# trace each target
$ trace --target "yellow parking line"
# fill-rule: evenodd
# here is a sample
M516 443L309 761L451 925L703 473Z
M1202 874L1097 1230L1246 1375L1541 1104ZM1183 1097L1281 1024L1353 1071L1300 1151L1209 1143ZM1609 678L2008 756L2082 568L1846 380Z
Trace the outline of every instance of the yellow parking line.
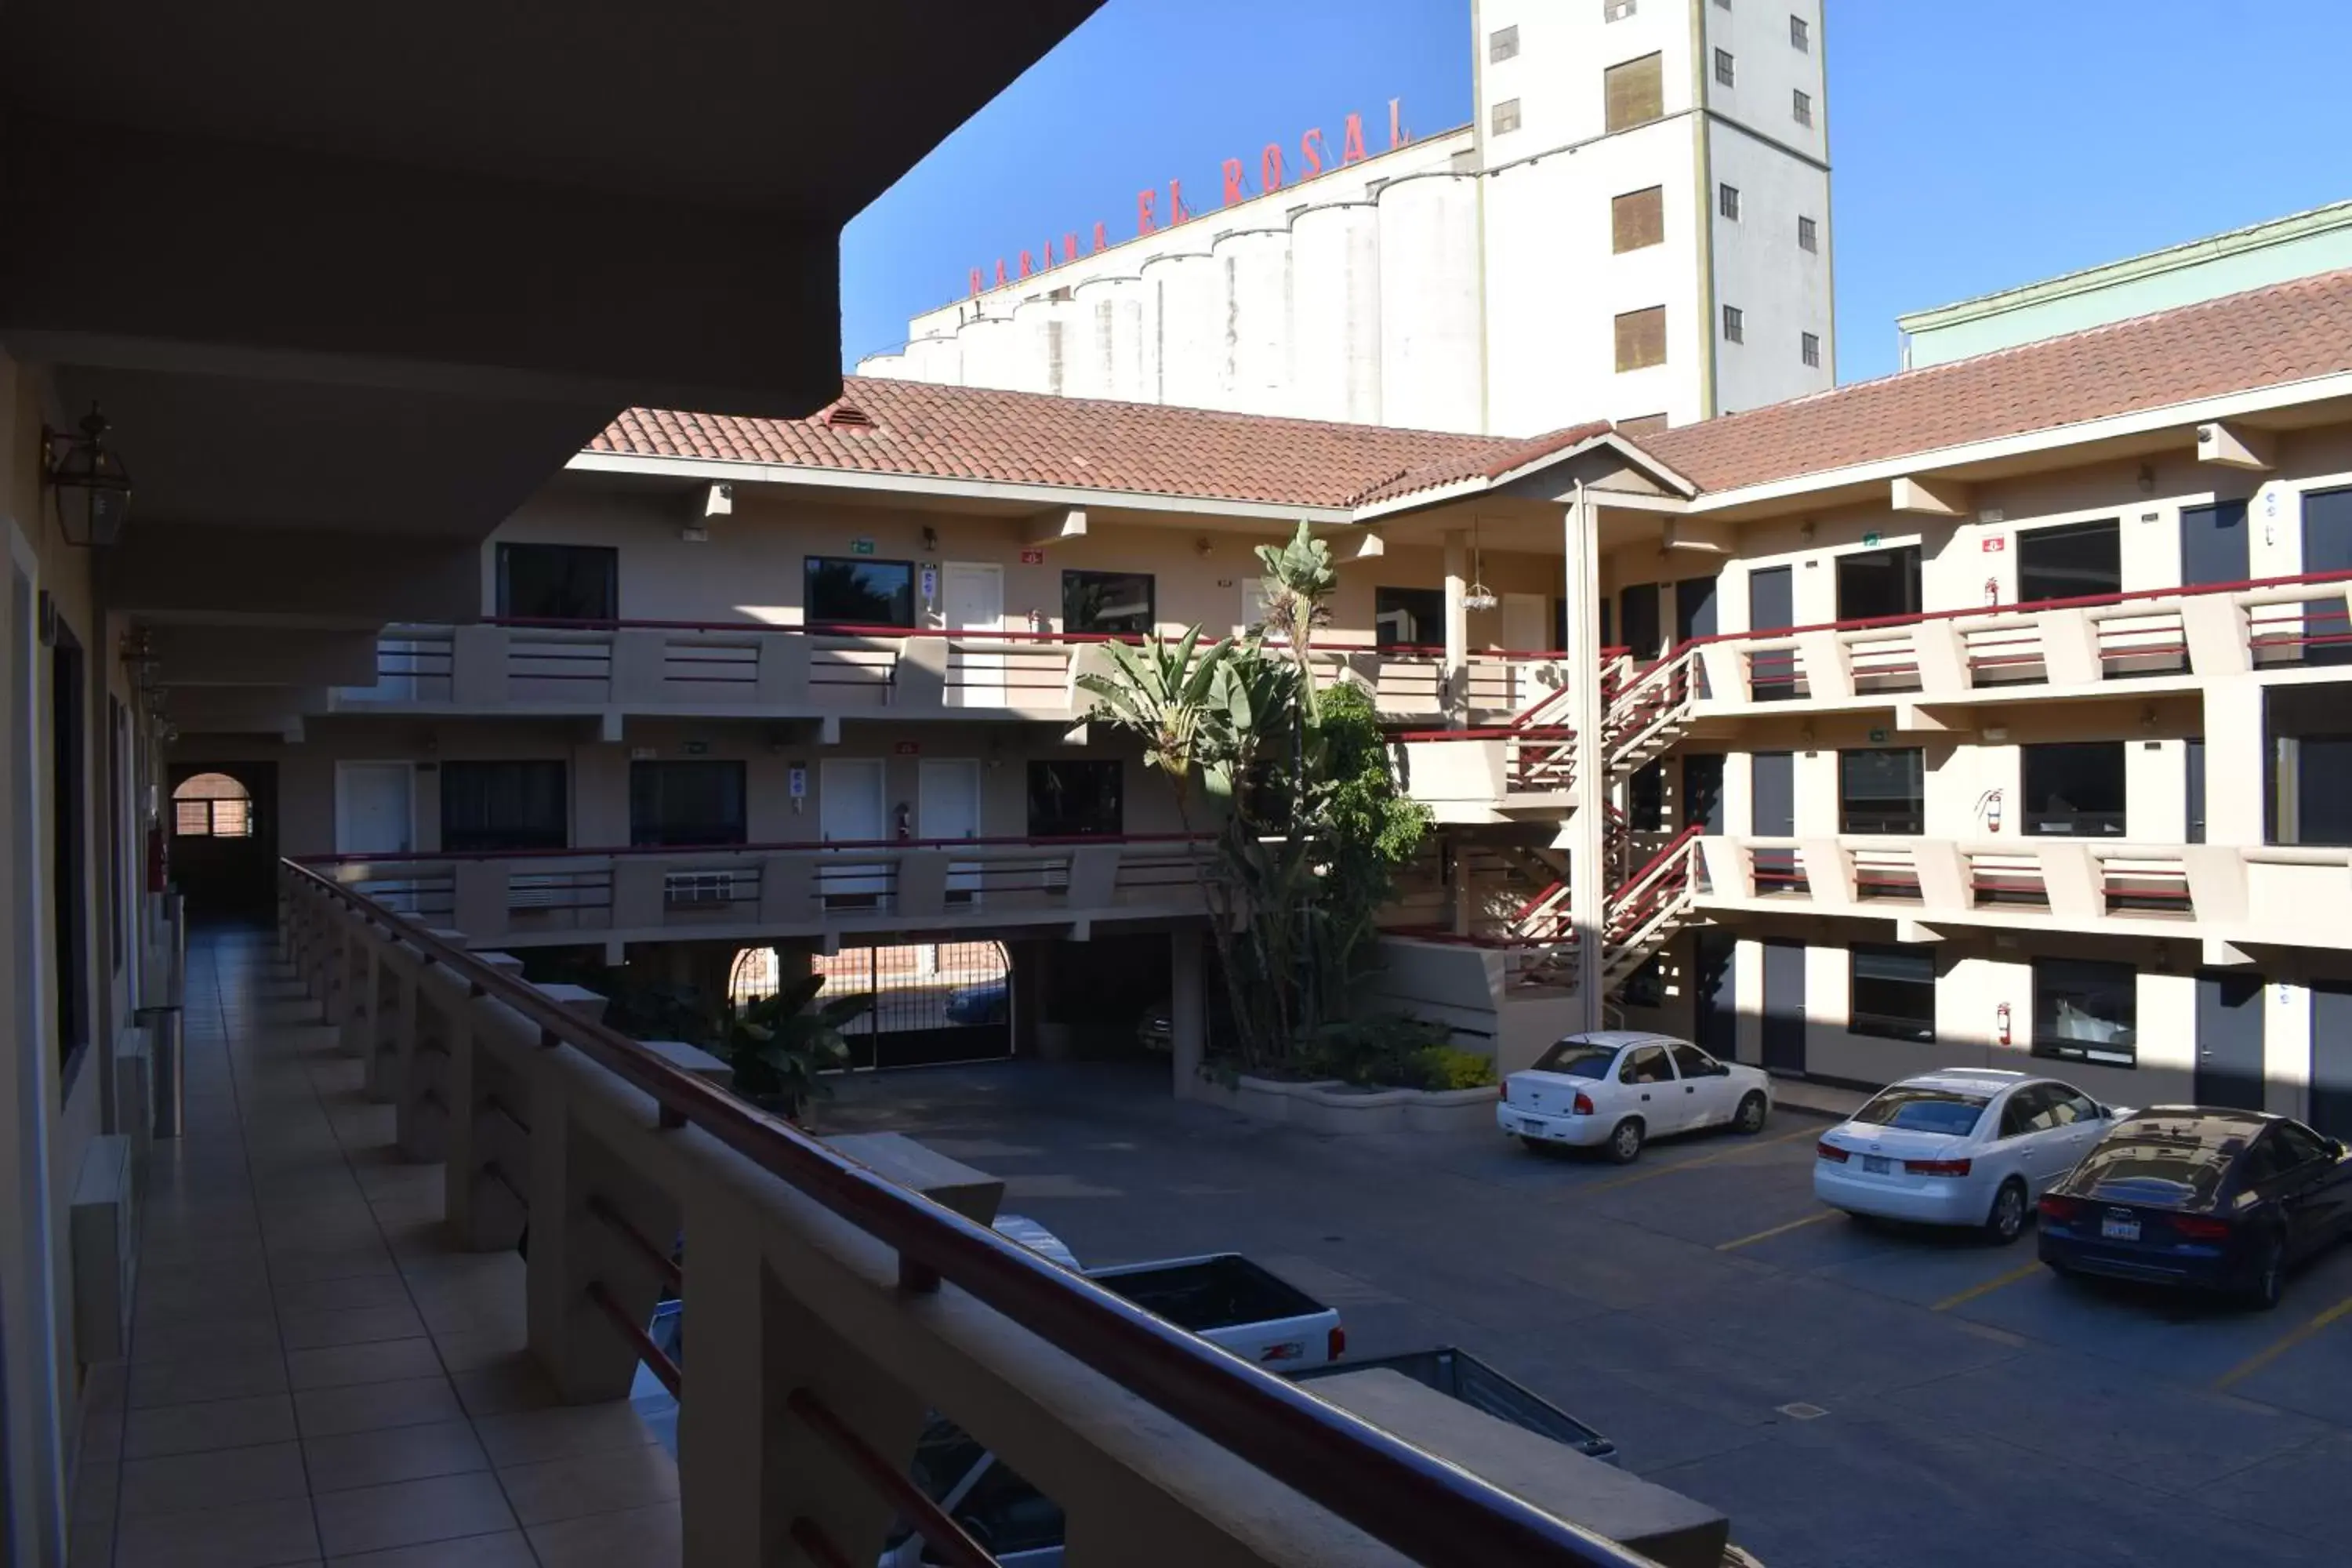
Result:
M1718 1245L1715 1249L1718 1251L1733 1250L1838 1216L1841 1211L1833 1209L1825 1209L1805 1217Z
M2043 1266L2038 1259L1935 1303L1932 1311L1942 1312L2024 1279L2042 1270Z
M1774 1137L1763 1139L1741 1139L1737 1145L1714 1153L1669 1164L1661 1164L1607 1181L1586 1184L1567 1190L1569 1194L1609 1191L1678 1172L1718 1163L1750 1149L1780 1143L1801 1138L1818 1138L1822 1129L1807 1128Z
M2352 1312L2352 1298L2347 1298L2326 1310L2222 1375L2213 1385L2216 1390L2225 1389L2264 1366L2286 1351L2304 1342L2337 1320Z

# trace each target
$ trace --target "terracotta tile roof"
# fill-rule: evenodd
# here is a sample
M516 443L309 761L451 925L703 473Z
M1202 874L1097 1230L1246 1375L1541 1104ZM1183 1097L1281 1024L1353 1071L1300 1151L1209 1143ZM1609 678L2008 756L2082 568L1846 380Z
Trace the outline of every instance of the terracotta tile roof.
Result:
M1645 437L1641 446L1708 490L1721 490L2352 371L2352 268L2298 279L1965 360L1895 375Z
M1504 439L848 376L841 401L805 420L755 419L640 409L626 411L590 446L590 452L768 463L941 479L959 479L1335 509L1411 471L1475 461L1525 444Z
M1527 438L1489 442L1484 450L1451 456L1399 475L1352 498L1360 505L1393 500L1422 491L1473 479L1493 479L1554 453L1570 448L1614 428L1608 421L1595 421Z

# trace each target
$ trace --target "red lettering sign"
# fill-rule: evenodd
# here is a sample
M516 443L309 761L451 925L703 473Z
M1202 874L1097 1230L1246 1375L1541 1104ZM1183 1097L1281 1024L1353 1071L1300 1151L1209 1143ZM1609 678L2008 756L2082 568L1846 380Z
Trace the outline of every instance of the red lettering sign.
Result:
M1390 116L1390 149L1393 150L1402 145L1405 138L1401 117L1401 99L1391 99L1389 103Z
M1148 235L1156 231L1159 226L1154 218L1153 205L1155 195L1153 190L1147 189L1138 193L1138 236Z
M1062 240L1061 261L1066 265L1075 260L1077 255L1078 237L1074 231L1066 234Z
M1020 552L1020 563L1024 565L1041 565L1045 563L1045 554L1043 549L1024 549Z
M1092 250L1098 253L1107 247L1106 224L1098 220L1094 226L1092 236Z
M1306 177L1311 178L1323 173L1325 153L1323 132L1318 128L1307 131L1301 138L1300 148L1303 162L1306 165Z
M1004 286L1007 281L1006 268L1003 258L1000 258L995 261L994 275L994 284L999 287Z
M1019 278L1025 279L1030 277L1034 269L1031 252L1025 249L1019 253Z
M1239 204L1246 199L1244 184L1243 164L1238 158L1228 158L1223 163L1223 203L1228 206Z
M983 290L983 278L982 268L975 268L971 269L970 278L971 293L976 297Z
M2003 536L1988 536L1981 541L1981 552L1990 553L2005 552L2007 541Z
M1180 179L1171 178L1169 184L1171 208L1170 220L1171 224L1181 224L1194 216L1186 206L1182 198Z
M1269 194L1279 190L1284 183L1283 151L1278 144L1270 142L1263 150L1261 161L1261 181L1263 190Z
M1341 164L1345 166L1364 160L1367 156L1363 141L1360 113L1349 113L1344 122Z

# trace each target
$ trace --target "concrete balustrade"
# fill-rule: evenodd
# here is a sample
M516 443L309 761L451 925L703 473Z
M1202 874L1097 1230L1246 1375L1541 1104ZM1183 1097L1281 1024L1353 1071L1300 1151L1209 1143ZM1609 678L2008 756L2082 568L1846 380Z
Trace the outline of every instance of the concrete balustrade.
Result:
M379 977L404 1027L366 1038L382 1088L400 1108L400 1148L413 1158L446 1157L445 1221L463 1247L510 1248L528 1224L527 1316L530 1353L571 1402L616 1401L627 1394L641 1352L621 1323L644 1323L669 1285L661 1258L683 1236L694 1360L680 1387L683 1557L699 1568L741 1568L814 1560L800 1542L812 1524L852 1563L876 1561L895 1511L844 1447L842 1432L904 1476L929 1414L947 1413L1065 1510L1073 1565L1403 1564L1395 1552L954 1285L910 1289L892 1249L699 1125L688 1125L615 1072L432 957L415 940L346 909L326 889L288 872L282 883L282 942L314 993L348 998L361 973ZM567 1010L593 1018L603 999L575 988L540 988ZM660 1046L655 1053L708 1077L725 1068L685 1047ZM811 1394L830 1416L807 1415Z

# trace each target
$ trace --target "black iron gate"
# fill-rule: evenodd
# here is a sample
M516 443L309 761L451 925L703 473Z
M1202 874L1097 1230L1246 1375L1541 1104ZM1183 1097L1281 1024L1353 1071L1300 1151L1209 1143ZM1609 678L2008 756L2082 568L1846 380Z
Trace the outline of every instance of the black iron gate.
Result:
M813 971L826 976L822 998L870 993L874 1007L847 1029L853 1069L866 1070L1002 1059L1012 1056L1013 980L1008 952L1002 942L992 941L847 949L812 959Z

